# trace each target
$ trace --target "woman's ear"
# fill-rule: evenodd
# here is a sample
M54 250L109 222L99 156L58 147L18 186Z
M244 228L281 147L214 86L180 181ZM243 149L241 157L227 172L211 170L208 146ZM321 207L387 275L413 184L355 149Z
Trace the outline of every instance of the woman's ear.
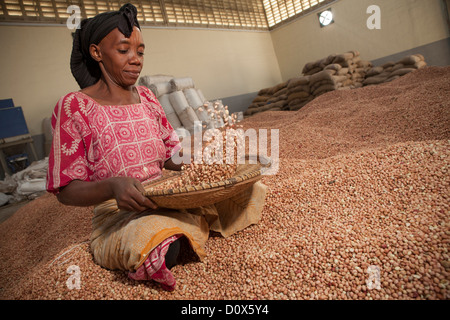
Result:
M91 44L89 48L89 50L90 54L95 61L100 62L101 60L101 52L99 46L94 44Z

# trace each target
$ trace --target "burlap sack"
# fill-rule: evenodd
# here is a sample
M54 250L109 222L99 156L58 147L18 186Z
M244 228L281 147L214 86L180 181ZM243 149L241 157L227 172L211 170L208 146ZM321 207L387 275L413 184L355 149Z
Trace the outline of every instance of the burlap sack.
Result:
M188 89L183 89L183 92L189 105L195 110L202 106L204 104L200 98L195 88L186 88Z
M363 60L361 60L357 62L357 66L361 68L366 68L364 69L372 68L373 66L372 62Z
M342 68L337 72L337 75L345 75L349 73L349 68L344 68L340 67Z
M427 63L425 61L421 61L417 63L413 66L418 69L419 69L423 68L427 66Z
M341 76L333 76L333 78L335 83L342 82L343 82L347 80L347 76L343 75Z
M335 64L330 64L325 67L324 70L333 70L338 71L342 69L342 66L339 64L333 63Z
M275 97L278 97L282 95L287 94L288 90L288 88L286 87L282 88L284 89L279 90L276 92L274 94Z
M317 89L313 91L313 95L315 95L315 96L323 94L323 93L336 90L336 85L332 84L326 84L328 85L323 85L317 88Z
M389 62L387 62L380 66L384 69L388 69L386 68L393 67L396 63L391 61Z
M397 70L405 68L405 65L401 63L398 63L396 64L392 67L391 72L393 72Z
M363 81L363 84L366 85L373 85L382 83L386 81L388 77L388 75L383 75L381 74L379 75L367 78Z
M296 92L305 92L309 93L310 91L310 86L308 85L298 85L298 86L290 88L288 91L288 95L289 95Z
M163 108L163 109L166 114L170 114L175 112L175 111L169 99L169 97L168 93L157 98Z
M330 75L334 75L338 72L336 70L328 69L326 70L322 70L325 72L329 73Z
M400 59L399 63L402 63L404 65L413 65L421 61L423 61L422 56L414 55L404 57L401 61Z
M302 74L307 75L313 75L323 70L322 69L321 67L316 67L305 73Z
M387 83L397 79L401 77L400 75L394 75L396 76L389 77L389 78L385 80L385 83Z
M310 90L311 92L315 91L318 87L325 85L333 85L337 84L335 83L334 79L332 80L323 80L316 82L312 84L311 83Z
M299 110L309 103L309 102L313 100L313 98L310 98L306 100L293 100L289 105L289 110L291 111L295 111Z
M265 102L269 99L270 99L271 96L267 95L257 95L252 102L255 103L261 102Z
M281 98L272 96L269 100L266 101L266 104L269 104L274 103L280 100L280 99Z
M311 76L310 79L310 83L311 87L317 82L325 80L333 81L332 75L331 75L327 72L326 71L322 71L322 72L317 73Z
M350 60L354 58L354 52L345 52L347 53L337 55L334 59L333 62L334 63L342 64L348 62L346 61Z
M191 132L193 132L194 126L194 122L196 121L200 121L200 120L195 112L192 107L188 106L180 113L177 112L179 118L185 129Z
M324 62L325 66L327 66L333 63L334 60L337 55L338 54L333 54L329 55L327 58L326 57Z
M163 82L170 82L174 77L170 75L146 75L148 76L143 76L139 78L138 85L142 85L147 87L148 88L153 84Z
M208 114L207 109L202 106L194 110L199 120L204 124L208 123L211 119L210 115Z
M154 93L157 98L161 96L169 93L172 92L172 88L169 82L160 82L152 84L148 87L153 93Z
M290 80L287 86L288 89L299 86L300 85L309 85L310 81L310 76L304 76L302 77L298 77L290 79Z
M172 91L181 91L185 89L192 88L196 87L195 86L193 79L189 77L184 77L186 78L177 78L171 79L169 83L170 83L172 87Z
M206 98L204 96L203 92L199 89L197 89L197 93L199 97L203 104L206 102Z
M380 66L376 67L375 67L371 69L366 73L366 77L370 77L375 76L381 74L384 70L384 68Z
M185 109L189 107L189 104L183 92L181 91L176 91L169 94L169 100L173 108L178 115L180 115Z
M173 108L172 104L170 102L168 93L164 95L159 97L158 100L163 108L164 111L169 122L175 130L183 126L179 119L177 114Z
M174 112L175 113L166 114L166 117L169 122L174 129L182 128L183 126L181 122L178 117L178 115Z
M283 88L287 87L287 81L282 83L275 85L277 86L272 87L271 92L272 96L273 95L280 90L285 89Z
M306 73L310 71L311 70L316 67L314 64L314 62L309 62L305 64L303 70L302 68L302 73Z
M406 75L406 74L416 70L415 68L402 68L404 69L399 69L395 71L390 74L389 78L397 76L401 76Z
M265 88L261 89L258 93L259 96L269 95L271 91L272 87L268 88Z
M287 103L289 103L294 100L299 99L306 99L310 97L310 94L308 92L300 91L289 95L287 99Z
M351 77L352 81L355 81L364 80L365 77L363 77L365 76L359 73L353 73Z

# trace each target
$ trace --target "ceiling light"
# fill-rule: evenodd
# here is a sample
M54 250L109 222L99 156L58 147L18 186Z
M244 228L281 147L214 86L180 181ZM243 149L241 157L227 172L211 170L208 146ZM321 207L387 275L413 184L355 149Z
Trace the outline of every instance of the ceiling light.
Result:
M330 9L323 11L318 14L320 25L321 27L325 27L333 23L334 23L333 16L331 9Z

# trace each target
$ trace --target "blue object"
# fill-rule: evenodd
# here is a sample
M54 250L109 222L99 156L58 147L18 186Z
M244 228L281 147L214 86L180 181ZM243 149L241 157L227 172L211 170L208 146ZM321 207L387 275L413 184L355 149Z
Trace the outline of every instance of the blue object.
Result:
M11 169L12 173L15 173L23 170L29 166L28 154L24 153L23 154L19 154L8 157L6 159L8 167Z
M1 100L0 101L0 109L6 108L10 108L14 107L13 99L3 99Z
M22 135L29 134L29 133L23 112L22 107L15 107L11 108L0 108L0 139Z

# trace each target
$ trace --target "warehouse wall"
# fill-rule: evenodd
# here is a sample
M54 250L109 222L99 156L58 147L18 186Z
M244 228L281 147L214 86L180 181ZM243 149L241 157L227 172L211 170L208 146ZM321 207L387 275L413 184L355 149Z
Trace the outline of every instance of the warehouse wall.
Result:
M143 34L147 47L143 74L170 74L178 77L191 76L208 100L221 99L232 111L245 110L260 89L271 86L301 74L304 64L326 56L333 52L340 53L350 50L360 50L363 59L378 62L390 60L407 53L423 53L431 65L449 65L450 35L441 0L339 0L330 5L335 15L335 23L326 28L320 28L316 11L270 32L230 31L224 30L144 28ZM13 98L16 104L22 106L40 158L44 157L42 118L49 117L60 95L79 89L70 72L69 63L71 48L71 32L64 26L21 26L1 25L0 32L2 47L0 54L0 99ZM381 7L381 30L368 30L366 23L370 15L366 13L367 7L375 4Z
M269 32L233 31L220 30L166 29L143 28L143 34L146 47L145 64L141 75L162 73L180 77L188 76L193 78L197 88L201 89L207 99L225 98L244 95L281 82L281 76ZM16 105L22 106L31 135L42 135L42 118L50 116L59 97L71 91L80 90L70 72L69 63L72 44L71 31L64 26L0 26L0 38L2 42L2 50L0 50L0 69L2 73L0 80L0 99L13 98ZM43 149L40 141L36 148Z
M272 39L283 80L300 75L303 67L307 63L327 56L332 53L341 53L351 50L359 50L363 60L376 60L419 47L434 43L438 45L437 50L442 43L438 42L447 39L450 35L444 13L442 0L340 0L330 5L334 15L334 23L327 27L321 28L318 21L317 12L310 14L272 31ZM370 30L367 26L367 20L372 15L365 13L370 5L378 5L381 10L381 29ZM448 59L443 51L439 59Z

